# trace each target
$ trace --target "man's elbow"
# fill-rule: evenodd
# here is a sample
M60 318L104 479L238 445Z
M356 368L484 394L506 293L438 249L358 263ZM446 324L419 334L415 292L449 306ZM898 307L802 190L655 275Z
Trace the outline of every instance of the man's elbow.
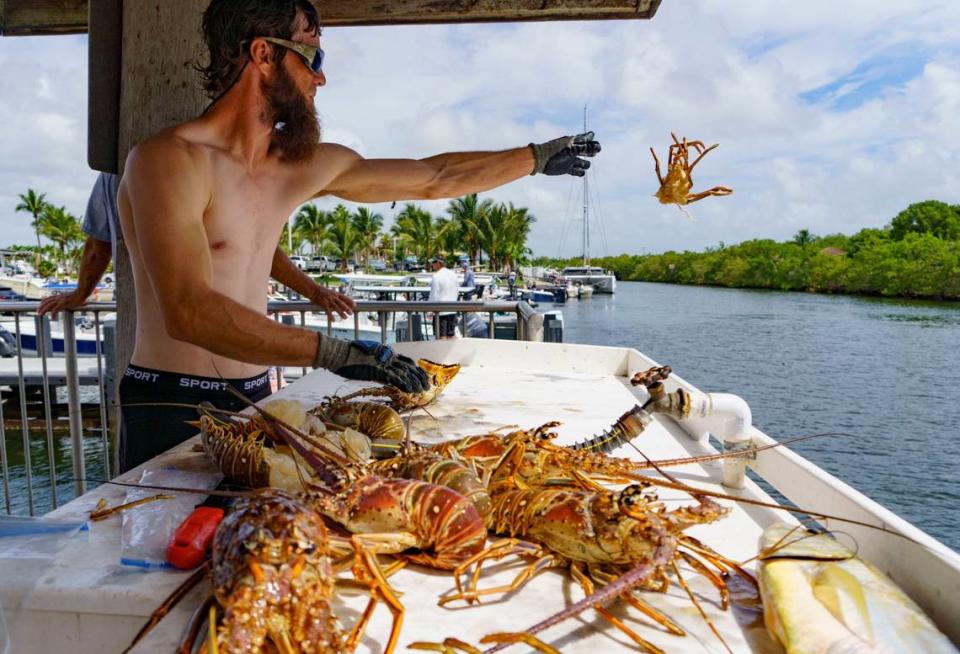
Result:
M189 343L196 344L199 339L198 320L197 312L181 307L173 307L171 308L164 308L163 313L164 323L165 329L169 337L175 340Z

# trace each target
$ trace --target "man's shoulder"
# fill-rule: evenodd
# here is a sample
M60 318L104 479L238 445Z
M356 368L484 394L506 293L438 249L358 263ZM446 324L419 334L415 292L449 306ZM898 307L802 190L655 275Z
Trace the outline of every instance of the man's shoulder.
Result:
M140 142L130 150L127 161L127 166L148 165L152 163L175 163L180 166L194 162L198 158L199 148L197 144L186 139L171 128L158 133Z
M312 159L314 163L320 163L342 167L348 166L362 158L357 152L346 146L335 143L318 143L314 152Z

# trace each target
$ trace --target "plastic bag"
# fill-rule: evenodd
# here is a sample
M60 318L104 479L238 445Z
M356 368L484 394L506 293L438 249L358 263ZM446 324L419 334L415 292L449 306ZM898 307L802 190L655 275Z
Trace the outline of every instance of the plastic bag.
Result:
M150 488L136 488L127 492L126 502L130 502L160 493L171 495L172 499L152 502L125 510L122 514L121 564L149 569L170 568L166 560L166 551L175 531L192 512L196 505L205 499L204 495L193 493L180 493ZM187 472L173 469L145 470L139 482L146 486L161 486L208 490L214 489L222 479L221 473L201 472Z
M42 577L49 573L55 558L62 548L80 533L89 533L88 522L81 520L63 520L32 517L0 516L0 654L9 654L18 638L28 637L24 627L20 626L21 611Z
M38 517L8 516L0 516L0 559L52 559L69 539L81 531L88 531L89 527L87 521L49 519Z

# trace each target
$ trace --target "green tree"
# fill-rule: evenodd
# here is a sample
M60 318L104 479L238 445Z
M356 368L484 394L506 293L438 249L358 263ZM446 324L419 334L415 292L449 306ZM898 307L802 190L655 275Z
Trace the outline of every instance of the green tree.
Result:
M478 225L478 240L482 250L489 256L492 270L500 270L505 265L516 266L530 250L526 247L526 241L531 226L535 219L526 208L517 208L512 204L506 205L501 203L493 206L480 214Z
M358 244L357 246L360 251L360 263L365 266L368 260L370 252L376 247L377 240L381 232L384 220L381 214L373 212L368 207L359 207L352 216L353 226L358 238Z
M287 255L300 254L301 248L305 240L302 233L298 233L296 229L290 230L290 223L285 223L280 238L279 246ZM290 235L292 231L292 236Z
M46 193L37 194L33 189L28 189L27 194L19 194L20 202L14 210L18 212L23 211L31 214L33 218L30 226L34 228L37 240L37 248L35 260L35 267L39 273L40 259L40 250L41 246L40 241L40 221L44 210L48 205L45 199Z
M504 234L500 249L504 264L515 268L523 262L531 251L526 244L531 227L536 220L526 207L515 207L512 203L507 206L504 227Z
M347 272L347 260L353 256L355 251L361 242L360 234L356 230L351 216L345 205L339 204L330 214L330 219L327 234L331 250L340 260L341 271Z
M310 243L312 255L319 255L323 250L328 238L328 229L329 217L327 213L319 209L311 202L300 207L294 219L294 237Z
M885 229L865 228L855 234L848 239L848 251L851 256L855 257L859 255L862 251L866 251L883 244L889 241L889 231Z
M448 205L447 212L453 224L452 228L472 263L478 263L480 252L480 245L479 226L483 215L495 205L492 199L479 200L477 194L470 194L465 196L451 200Z
M902 240L908 233L929 234L947 240L960 240L960 212L955 208L943 202L933 200L929 200L910 205L896 216L890 223L890 235L893 240Z
M39 232L59 247L59 260L70 275L70 268L67 256L67 249L69 245L81 242L86 238L78 220L63 207L57 207L48 204L43 210L40 220Z
M792 242L802 247L816 241L818 238L807 229L801 229L793 236Z
M451 219L439 217L436 220L436 226L438 234L438 250L446 260L451 260L462 247L462 240L458 231L457 226Z
M401 243L404 248L410 248L420 257L425 260L435 257L441 246L441 240L446 230L450 228L451 223L439 224L430 213L409 202L396 216L394 224L391 228L391 232L398 237L398 250Z

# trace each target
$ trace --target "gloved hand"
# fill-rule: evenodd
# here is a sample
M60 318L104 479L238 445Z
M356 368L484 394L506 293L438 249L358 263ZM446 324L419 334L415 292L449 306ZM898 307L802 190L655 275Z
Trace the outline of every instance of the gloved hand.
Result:
M579 157L592 157L601 151L601 146L594 138L594 132L591 131L574 136L566 136L540 144L529 144L534 153L535 163L534 169L531 175L539 173L550 175L569 174L580 177L584 176L586 169L590 167L590 162Z
M388 346L372 341L359 340L347 341L321 335L313 366L325 368L349 379L376 381L393 386L405 392L420 392L428 390L430 385L427 373L410 358L397 354Z

